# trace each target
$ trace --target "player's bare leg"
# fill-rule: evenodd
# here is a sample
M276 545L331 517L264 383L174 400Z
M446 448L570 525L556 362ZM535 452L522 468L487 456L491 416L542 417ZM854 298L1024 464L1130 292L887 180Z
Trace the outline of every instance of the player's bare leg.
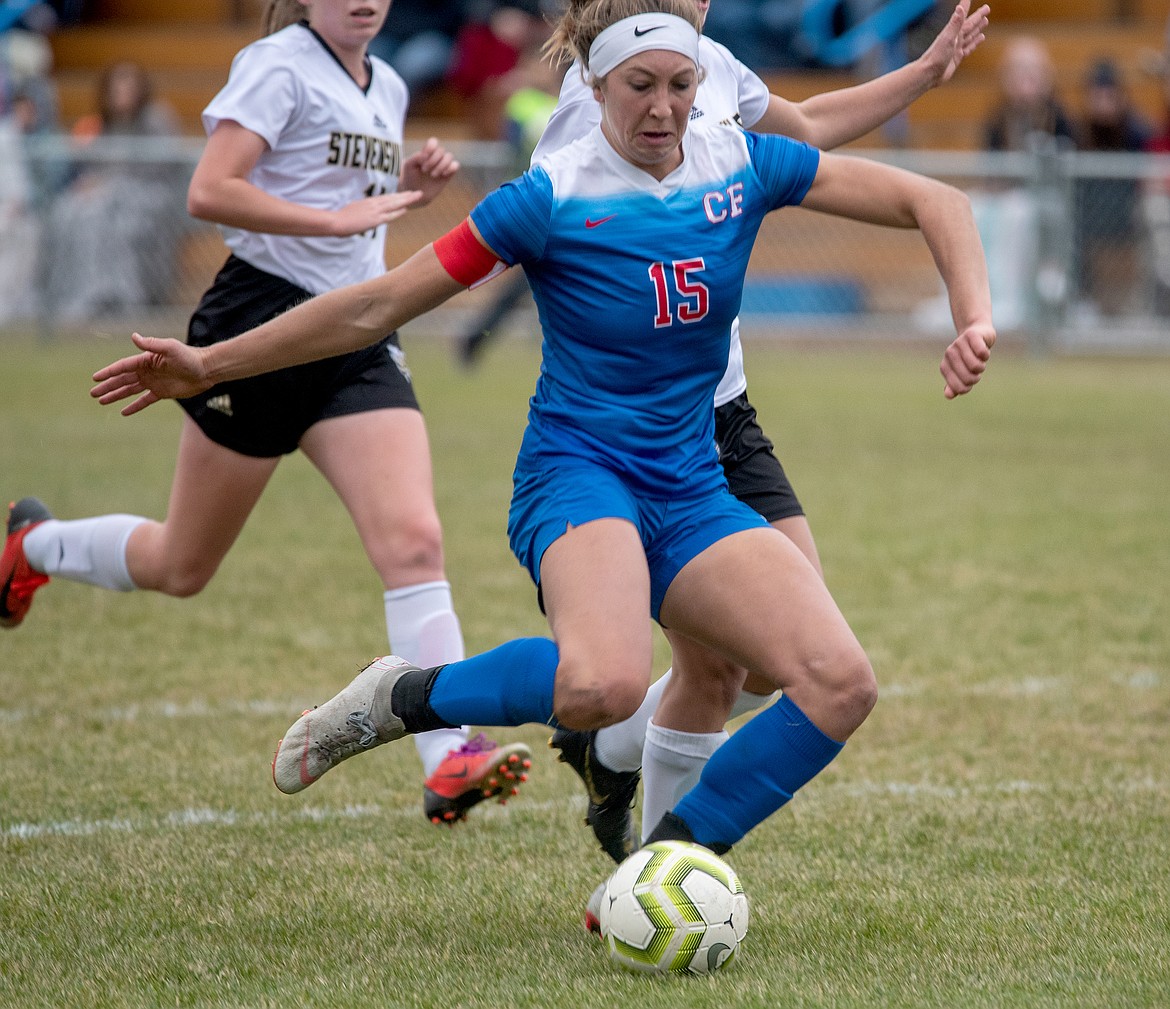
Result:
M308 429L300 447L331 484L349 512L369 558L384 584L383 600L390 651L422 669L464 658L463 636L445 573L441 525L434 500L431 456L424 419L418 409L390 408L326 419ZM471 808L488 797L506 801L528 777L532 755L523 743L498 744L480 735L471 741L467 726L419 733L413 736L423 767L423 814L433 823L448 826L463 820Z

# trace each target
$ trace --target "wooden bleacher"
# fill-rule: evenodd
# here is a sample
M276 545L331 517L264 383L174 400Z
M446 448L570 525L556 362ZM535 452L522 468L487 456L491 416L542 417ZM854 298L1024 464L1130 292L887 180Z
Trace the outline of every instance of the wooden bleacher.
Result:
M960 119L964 125L980 123L997 99L997 71L1007 44L1014 38L1026 34L1042 39L1051 54L1056 70L1057 91L1066 107L1074 116L1083 113L1083 84L1087 71L1100 58L1109 57L1121 68L1137 108L1152 122L1160 122L1166 114L1160 82L1142 71L1143 58L1161 50L1166 24L1166 12L1160 18L1120 23L1022 20L1003 24L997 21L987 40L964 64L956 78L946 86L927 95L910 109L911 122L920 130L913 146L973 148L979 145L978 129L962 143L945 144L932 142L934 134L955 130L948 120ZM956 117L956 102L950 101L952 89L962 102L960 115Z
M158 95L174 108L185 133L202 137L200 113L226 80L234 54L261 35L262 0L224 0L196 4L186 0L107 0L100 5L101 17L95 23L59 31L51 37L62 124L66 128L93 109L98 77L104 68L117 60L132 59L148 69ZM448 138L467 135L460 107L450 96L441 93L420 97L413 103L409 133L420 137L437 131Z
M1167 0L994 0L990 37L966 62L953 82L922 97L908 113L908 143L915 148L974 149L980 144L980 126L997 97L997 69L1005 46L1012 37L1025 34L1042 37L1054 55L1061 94L1071 112L1079 112L1081 85L1086 69L1100 56L1111 56L1125 70L1138 107L1152 120L1160 121L1165 112L1160 83L1141 72L1142 57L1162 47L1168 11ZM135 59L151 72L158 94L174 107L186 132L201 136L200 112L226 78L233 54L259 35L262 0L213 0L195 5L186 0L105 0L98 23L55 33L52 40L63 122L67 126L92 109L96 79L103 67L118 59ZM468 135L459 104L441 92L425 97L411 108L411 135L434 133L452 139ZM814 71L766 75L773 91L795 101L822 91L858 83L850 73ZM858 142L857 146L883 146L888 141L877 131Z
M1036 20L1040 11L1056 5L1030 0L994 1L992 26L985 42L966 60L956 76L944 86L925 94L908 111L908 146L921 149L972 150L981 145L981 125L998 99L998 70L1006 45L1018 35L1041 38L1052 53L1060 96L1071 114L1082 112L1082 82L1089 67L1100 57L1110 57L1123 69L1136 105L1151 122L1160 123L1166 115L1161 82L1142 71L1143 61L1162 48L1170 6L1163 0L1161 13L1121 23L1106 19L1087 21L1068 18ZM822 92L860 82L848 72L802 71L764 75L772 91L796 102ZM883 147L887 142L877 130L853 144L857 147ZM1105 0L1080 0L1068 6L1075 10L1113 6ZM1138 10L1158 6L1152 0L1132 0ZM1028 17L1010 18L1012 11L1027 8Z
M119 60L133 60L148 69L158 97L173 106L186 133L201 134L200 113L225 80L234 53L259 35L255 28L223 24L108 23L60 31L51 38L63 126L67 127L83 115L93 111L98 76L105 67Z
M997 97L998 67L1006 44L1016 35L1039 35L1054 54L1060 91L1071 112L1079 112L1080 85L1087 68L1100 56L1111 56L1126 70L1138 106L1154 121L1165 115L1159 82L1139 73L1142 54L1161 50L1166 26L1167 0L994 0L992 27L987 41L967 60L954 80L922 97L908 112L908 142L912 148L953 150L978 149L982 124ZM194 5L188 0L106 0L101 23L59 32L52 38L64 125L91 111L97 76L108 63L129 57L149 69L158 94L175 108L187 133L202 136L199 113L225 81L233 54L260 34L259 0L223 0ZM876 310L894 309L879 300L890 291L904 295L909 285L916 298L927 298L936 292L937 278L924 248L907 245L902 234L869 229L863 233L843 232L824 271L863 283ZM753 257L753 270L769 272L809 271L805 250L816 245L796 240L806 224L821 236L828 225L819 217L813 226L795 211L784 219L786 241L761 240ZM223 258L222 242L208 229L186 239L182 252L182 278L177 303L194 304ZM413 138L434 134L449 140L464 137L468 128L457 102L440 92L414 107L407 127ZM860 82L846 71L771 74L766 77L772 91L795 101ZM448 228L469 208L458 206L452 219L418 219L419 241ZM855 147L883 147L888 141L877 131L855 143ZM1124 3L1131 16L1122 22L1114 17L1117 3ZM792 263L774 258L787 249L800 251ZM397 251L416 247L408 237ZM882 272L897 268L896 280Z

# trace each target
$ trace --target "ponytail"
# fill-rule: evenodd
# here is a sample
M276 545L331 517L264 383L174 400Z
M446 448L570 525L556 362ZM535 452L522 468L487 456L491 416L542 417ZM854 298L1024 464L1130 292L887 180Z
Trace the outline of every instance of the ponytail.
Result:
M263 18L263 32L265 36L270 35L302 20L306 17L306 7L298 0L268 0Z
M591 0L568 0L566 7L553 29L552 33L542 48L542 53L549 63L555 67L563 63L572 62L578 55L573 44L573 37L582 12Z

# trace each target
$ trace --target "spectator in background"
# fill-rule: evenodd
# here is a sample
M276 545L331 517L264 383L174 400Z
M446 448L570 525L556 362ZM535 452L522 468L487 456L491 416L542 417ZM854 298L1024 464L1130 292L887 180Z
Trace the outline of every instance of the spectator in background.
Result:
M444 78L446 83L463 101L470 114L468 119L479 139L504 139L504 105L518 84L515 74L522 61L537 52L551 31L536 0L480 0L471 10L469 19L459 31Z
M8 109L19 95L26 104L31 101L33 116L21 130L26 134L55 132L58 128L58 99L56 86L52 76L53 64L52 50L46 36L56 24L52 11L42 5L37 5L14 27L0 33L0 101Z
M36 308L34 296L36 252L40 238L40 230L34 208L34 191L31 173L24 153L24 136L37 115L35 105L27 95L17 94L9 98L0 90L0 324L34 318Z
M1125 309L1134 289L1140 227L1137 214L1140 187L1136 178L1078 177L1075 190L1074 241L1079 289L1089 310L1115 316ZM1084 114L1076 132L1079 150L1103 152L1141 152L1149 143L1153 130L1134 107L1120 68L1110 59L1097 60L1084 79Z
M1170 176L1148 184L1143 200L1144 217L1149 236L1154 277L1154 308L1159 315L1170 316ZM1146 151L1157 154L1170 155L1170 20L1168 20L1164 52L1151 61L1148 71L1161 81L1163 111L1160 125L1154 131L1146 143Z
M994 186L993 191L971 194L976 220L986 251L997 324L1003 331L1033 326L1063 311L1069 288L1067 209L1050 207L1025 185ZM1074 126L1056 92L1053 64L1048 50L1039 39L1023 35L1007 44L999 70L1000 99L984 125L984 148L999 152L1028 152L1049 145L1073 146Z
M508 143L513 153L513 170L520 175L527 169L532 154L557 104L562 75L558 67L541 55L541 48L548 33L547 28L529 41L529 47L515 67L498 82L499 94L504 97L500 139ZM466 366L475 365L490 339L496 336L502 323L519 309L532 304L527 278L522 270L511 268L495 284L495 297L482 313L476 317L456 343L460 360Z
M23 138L53 136L60 132L58 91L53 75L53 56L48 37L57 27L58 19L52 8L42 2L27 9L13 27L0 32L0 109L7 108L17 128L18 135ZM55 196L65 183L69 168L63 159L45 153L38 158L24 145L23 157L30 172L31 188L30 201L40 212L45 201Z
M984 128L984 146L991 151L1027 151L1039 135L1060 138L1072 143L1074 138L1073 124L1057 95L1051 57L1041 40L1030 37L1018 37L1007 45L999 72L1000 98Z
M1152 131L1146 142L1145 149L1152 153L1170 153L1170 59L1168 59L1154 71L1161 81L1163 107L1162 118L1158 127Z
M13 11L7 29L0 32L0 323L31 320L37 313L37 266L42 237L41 205L63 185L63 168L59 161L33 161L26 137L50 135L58 131L58 96L52 73L52 51L46 36L57 24L52 10L44 4L34 4L17 17Z
M46 295L48 312L59 319L76 322L122 310L166 303L174 280L175 232L185 224L182 196L184 179L178 178L174 167L158 160L158 153L134 141L178 135L177 119L168 105L154 99L146 70L135 62L123 61L111 65L100 77L96 98L97 111L81 118L70 131L78 150L76 175L50 210L46 240Z
M411 96L416 99L430 89L441 83L450 61L456 37L465 20L464 0L394 0L383 27L369 45L369 53L388 62L403 79Z
M535 56L531 63L522 63L511 77L515 85L510 91L504 106L504 138L512 147L516 155L516 165L527 165L556 105L559 92L560 73L545 60Z
M83 141L100 135L153 136L178 134L176 115L168 104L154 98L152 84L145 68L133 61L125 60L110 65L100 77L96 97L97 109L77 120L72 129L73 135Z

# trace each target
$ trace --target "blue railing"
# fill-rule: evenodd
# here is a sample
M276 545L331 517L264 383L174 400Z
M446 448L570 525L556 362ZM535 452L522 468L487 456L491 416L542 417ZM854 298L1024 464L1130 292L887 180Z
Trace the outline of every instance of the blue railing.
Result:
M885 3L877 4L856 23L851 25L842 34L834 34L834 16L840 5L839 0L806 0L801 16L799 44L807 57L819 64L836 67L852 65L878 45L883 45L900 38L915 21L936 6L936 0L891 0Z
M37 4L40 0L0 0L0 33L6 31L18 23L25 13Z

